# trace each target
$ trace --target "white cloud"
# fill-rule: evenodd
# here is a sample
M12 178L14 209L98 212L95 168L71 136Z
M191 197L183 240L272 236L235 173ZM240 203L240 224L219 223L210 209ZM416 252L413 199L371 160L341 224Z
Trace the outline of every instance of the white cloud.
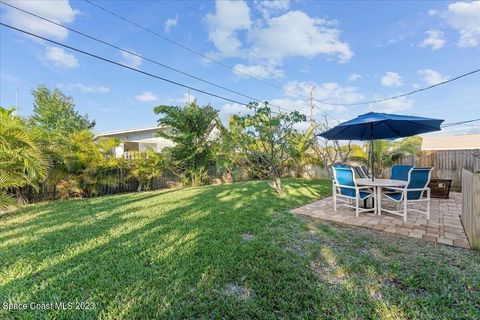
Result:
M228 103L221 107L221 108L219 112L219 116L222 122L226 125L228 125L229 117L232 115L240 115L251 114L252 110L248 109L245 105L242 105L234 103Z
M290 1L288 0L269 0L265 1L255 1L255 6L257 10L261 12L262 16L266 19L270 17L273 14L284 11L289 9L290 5Z
M284 59L295 56L301 56L309 58L313 58L319 54L324 54L337 57L339 62L347 62L352 58L353 54L348 44L339 40L340 31L331 25L335 24L331 21L322 19L312 18L302 11L290 11L281 16L266 20L267 26L255 28L249 32L248 39L254 44L249 50L249 55L255 59L262 59L279 63Z
M279 78L284 76L284 71L278 68L273 65L260 65L262 64L254 65L249 65L237 64L234 68L234 72L242 76L246 75L258 78Z
M414 101L406 97L402 97L397 99L384 101L371 105L370 104L369 110L377 112L396 113L401 113L406 111L412 108L414 104ZM374 96L374 100L382 98L379 96Z
M122 59L122 63L133 68L137 68L141 65L142 61L142 58L139 57L132 54L128 53L124 51L119 51L121 55ZM136 52L132 50L128 50L130 51L135 53Z
M72 54L67 53L63 48L55 47L46 47L45 49L45 53L44 57L50 62L52 62L55 66L69 68L74 68L79 66L79 64L77 58Z
M433 85L447 80L448 78L449 77L445 76L438 72L434 70L430 69L423 69L418 71L419 76L420 75L427 85Z
M206 19L209 29L209 38L214 44L218 51L218 55L221 57L231 57L238 56L242 49L242 43L237 37L237 32L241 30L245 30L249 29L251 25L250 14L250 10L246 2L242 1L216 1L216 14L207 14Z
M177 26L179 18L178 14L177 16L176 14L175 18L170 18L165 21L164 28L164 32L166 33L170 33L172 28L176 26Z
M109 87L101 86L88 86L81 83L72 83L65 86L72 90L74 89L78 89L83 93L107 93L111 92ZM59 85L59 87L63 87L63 85Z
M158 97L150 91L142 91L140 94L135 96L135 99L141 102L151 102L158 101Z
M474 47L480 44L480 1L474 1L472 2L456 2L449 5L447 11L442 16L449 25L451 27L459 32L460 36L458 43L458 46L463 47Z
M253 64L280 66L284 59L297 56L311 58L320 54L324 54L341 62L348 62L353 55L348 43L340 41L340 31L336 27L335 21L311 17L302 11L290 11L278 16L270 17L272 10L276 12L288 9L288 2L256 2L256 8L269 11L261 19L252 24L250 9L245 1L216 1L216 12L207 14L206 19L209 31L209 38L215 46L217 51L209 54L219 58L235 57L244 59Z
M346 104L358 102L364 99L363 95L359 93L356 87L348 86L344 87L336 83L325 83L321 84L298 81L291 81L284 86L284 94L290 104L290 110L293 105L308 105L308 98L311 86L314 87L313 95L315 105L316 103L318 109L325 110L334 110L337 112L341 112L345 111L345 107L331 104L326 104L326 102L336 104ZM296 99L294 104L292 102L292 98Z
M428 11L428 15L431 16L435 16L437 14L437 10L431 9Z
M403 85L401 76L397 73L393 72L387 72L382 78L381 80L381 84L384 86L401 86Z
M362 75L361 75L357 73L351 73L349 77L348 76L348 81L350 82L354 82L362 78Z
M166 99L167 103L170 104L179 104L183 105L183 104L195 101L198 101L196 96L195 96L190 93L186 92L180 97L170 97Z
M419 47L431 47L432 52L433 51L442 48L446 42L444 38L444 34L442 31L436 30L429 30L424 33L428 36L420 43Z
M65 24L72 23L80 12L72 8L68 0L62 0L22 1L17 0L15 1L8 0L7 2L15 6L51 20L61 24ZM68 34L68 30L48 22L27 14L6 6L1 6L5 11L1 18L7 23L19 28L44 36L54 38L58 40L63 40L67 38Z

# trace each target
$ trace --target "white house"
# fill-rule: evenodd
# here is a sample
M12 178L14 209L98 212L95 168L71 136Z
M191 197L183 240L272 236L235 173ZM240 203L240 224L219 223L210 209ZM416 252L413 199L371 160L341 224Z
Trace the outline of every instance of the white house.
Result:
M159 130L168 130L168 128L150 127L146 128L143 128L105 132L96 134L96 137L115 138L121 141L120 145L114 149L117 157L121 157L130 152L145 152L148 147L159 153L163 148L173 146L173 142L165 138L156 136Z
M158 137L158 131L162 130L166 131L170 129L166 127L149 127L147 128L140 128L136 129L122 130L99 133L95 135L98 138L102 137L109 138L115 138L121 141L119 146L115 148L116 157L124 157L129 158L128 153L139 152L145 152L149 148L159 153L162 149L175 145L171 140L162 137ZM208 140L213 141L219 137L220 133L220 129L215 126L208 135Z

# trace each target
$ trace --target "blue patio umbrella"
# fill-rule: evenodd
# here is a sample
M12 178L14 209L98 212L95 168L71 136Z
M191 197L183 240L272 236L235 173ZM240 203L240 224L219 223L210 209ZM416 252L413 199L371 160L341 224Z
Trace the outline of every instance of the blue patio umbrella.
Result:
M373 140L380 139L394 139L411 136L418 134L441 130L440 125L444 120L439 119L383 113L369 112L351 120L342 123L318 135L330 140L359 140L363 141L370 140L371 142L372 180L374 179L373 169L374 161L372 153L373 149Z

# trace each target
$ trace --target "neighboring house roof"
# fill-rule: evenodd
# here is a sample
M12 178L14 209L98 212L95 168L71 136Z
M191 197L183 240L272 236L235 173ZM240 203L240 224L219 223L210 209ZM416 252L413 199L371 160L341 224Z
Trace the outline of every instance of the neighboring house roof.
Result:
M422 141L421 151L436 150L461 150L476 149L480 149L480 134L464 134L466 135L444 136L424 136Z
M101 132L94 135L97 137L104 137L109 136L122 134L135 133L147 131L153 131L158 130L163 128L159 127L147 127L145 128L138 128L134 129L118 130L105 132Z

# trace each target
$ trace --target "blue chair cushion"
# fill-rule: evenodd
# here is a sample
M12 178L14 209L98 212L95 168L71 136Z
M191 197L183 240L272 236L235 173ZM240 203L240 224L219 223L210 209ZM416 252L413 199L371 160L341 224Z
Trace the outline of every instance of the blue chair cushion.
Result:
M408 165L393 165L391 169L391 179L408 181L409 172L413 167L414 166Z
M400 201L401 197L402 197L402 193L400 192L385 192L384 194L388 197L396 201Z
M407 192L407 200L419 200L421 195L421 191L411 191ZM400 192L385 192L384 194L393 200L398 201L400 201L402 196L402 193Z
M340 188L340 194L346 196L354 198L356 197L355 189L345 188ZM362 200L366 198L372 194L370 192L366 192L360 191L360 199Z

